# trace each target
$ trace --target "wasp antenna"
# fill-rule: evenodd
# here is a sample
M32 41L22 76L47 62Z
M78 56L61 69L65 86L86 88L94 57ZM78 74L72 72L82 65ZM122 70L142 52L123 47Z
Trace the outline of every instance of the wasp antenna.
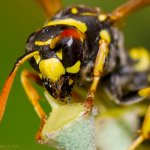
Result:
M61 0L36 0L39 2L43 9L45 13L48 18L48 19L52 17L53 17L54 14L59 11L62 7L62 5Z
M21 64L22 64L27 60L37 54L39 54L39 52L38 51L34 51L34 52L27 54L23 55L22 57L18 58L16 63L15 63L14 67L11 72L7 79L6 80L1 93L0 96L0 121L2 120L6 105L8 96L14 80L16 73Z
M125 17L126 17L130 14L135 12L137 10L142 9L140 8L145 7L149 5L150 5L150 0L130 0L124 4L120 6L116 9L110 14L110 21L111 23L115 23L119 21Z

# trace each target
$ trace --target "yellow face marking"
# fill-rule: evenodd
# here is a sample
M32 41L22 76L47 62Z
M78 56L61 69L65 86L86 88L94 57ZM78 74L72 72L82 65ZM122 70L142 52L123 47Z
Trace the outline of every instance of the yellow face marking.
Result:
M35 55L34 54L34 58L37 64L39 63L41 59L39 54Z
M40 78L41 80L42 78L42 74L40 73L38 73L38 75Z
M35 45L41 46L48 45L51 43L52 39L50 39L46 41L35 41Z
M56 44L61 38L60 36L55 36L57 37L53 38L50 44L50 48L53 49L54 49Z
M81 63L82 62L78 61L71 67L66 68L66 71L69 73L78 73L80 69L80 65Z
M39 68L41 72L44 77L48 78L54 82L59 80L60 77L65 74L65 69L60 61L56 58L51 58L49 59L45 59L40 61L39 66Z
M61 59L62 61L62 49L60 49L60 50L56 52L57 57Z
M57 20L56 20L48 22L46 26L57 25L70 25L76 27L77 29L83 33L85 33L87 31L87 27L86 24L80 21L78 21L74 19L70 18L65 18L67 19Z
M102 14L98 16L98 20L101 21L105 21L107 19L107 15L106 14Z
M72 8L71 11L72 14L77 14L78 12L77 8Z
M150 67L150 53L148 52L149 51L143 48L134 48L130 50L129 53L130 57L135 60L138 61L134 66L135 70L138 71L144 71L149 69Z
M103 29L104 30L101 30L99 34L101 38L102 39L108 42L108 45L111 41L111 39L110 35L107 30Z
M73 80L71 79L69 79L69 85L73 84Z
M52 49L55 48L56 43L60 40L61 37L59 36L57 36L52 39L50 39L46 41L35 41L35 45L42 46L46 45L50 45L51 50Z

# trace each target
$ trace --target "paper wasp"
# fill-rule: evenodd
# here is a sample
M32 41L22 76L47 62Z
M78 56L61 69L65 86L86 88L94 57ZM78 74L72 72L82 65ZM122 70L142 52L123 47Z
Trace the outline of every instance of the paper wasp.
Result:
M149 64L146 64L145 70L140 71L134 68L135 63L132 57L137 52L133 52L133 55L129 56L122 47L123 46L122 36L120 32L115 25L122 19L127 16L132 12L139 8L149 4L150 2L145 0L146 1L130 1L126 4L119 7L110 14L104 13L97 9L93 9L82 6L69 7L59 12L55 15L56 11L60 9L60 1L51 2L41 1L42 4L49 18L53 17L46 23L44 27L30 35L27 41L26 50L26 54L19 58L15 64L13 69L5 84L0 97L0 115L2 119L8 95L14 78L19 66L25 61L28 60L32 66L37 72L37 74L26 71L22 73L21 77L24 88L40 119L45 119L46 114L38 102L39 96L37 92L33 88L28 79L32 79L46 88L47 91L56 99L62 102L66 102L70 101L72 88L77 81L83 84L91 83L85 104L87 105L93 106L93 101L95 92L98 84L100 79L105 88L107 93L111 96L114 101L121 104L126 104L133 103L137 101L140 101L146 97L149 97L150 90L149 86L150 84L148 79L149 71ZM149 54L146 54L145 59L149 60ZM53 11L54 4L57 9Z

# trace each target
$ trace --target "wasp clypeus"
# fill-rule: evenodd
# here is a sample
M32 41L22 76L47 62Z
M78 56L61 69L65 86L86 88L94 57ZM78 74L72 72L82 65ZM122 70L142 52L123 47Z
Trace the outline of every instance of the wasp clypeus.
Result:
M21 81L28 97L36 111L37 114L41 120L45 120L46 116L45 112L38 102L40 96L31 84L30 80L32 80L44 87L50 95L60 102L67 103L71 101L71 95L74 85L86 87L89 87L87 96L85 103L89 108L93 106L94 97L97 87L102 85L107 95L118 104L126 105L137 102L150 97L150 55L147 51L140 49L134 49L128 54L124 47L123 35L117 27L117 23L122 19L139 8L146 6L150 4L150 0L131 0L113 11L112 13L105 13L98 8L94 9L82 5L69 7L61 10L61 3L59 0L54 1L39 0L47 15L50 19L42 28L37 31L32 33L27 40L25 50L25 54L19 58L17 60L12 70L5 83L0 96L0 120L2 120L8 96L16 73L21 64L28 60L31 65L37 73L31 72L27 70L23 71L21 75ZM138 140L149 138L149 132L140 136ZM148 121L149 111L144 120L143 127ZM143 63L143 58L146 63Z

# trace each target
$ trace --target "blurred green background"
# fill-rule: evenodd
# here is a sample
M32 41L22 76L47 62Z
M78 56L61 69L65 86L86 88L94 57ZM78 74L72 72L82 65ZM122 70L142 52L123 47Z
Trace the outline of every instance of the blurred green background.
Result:
M18 57L24 54L24 49L26 40L29 34L42 26L45 20L45 17L40 6L36 2L36 0L1 0L0 5L0 88L1 90L7 76L12 68L14 63ZM18 150L34 150L32 149L41 150L51 149L50 148L36 143L35 138L36 133L39 127L40 121L34 111L26 96L21 84L20 79L20 75L21 71L25 68L31 69L28 63L25 63L19 70L17 74L10 94L9 99L6 110L3 120L0 124L0 150L5 150L9 149ZM125 23L123 29L125 36L125 44L127 48L143 46L148 49L150 49L150 7L141 10L137 12L128 18ZM100 7L104 10L110 12L126 0L64 0L64 6L76 4L84 4L93 7Z

